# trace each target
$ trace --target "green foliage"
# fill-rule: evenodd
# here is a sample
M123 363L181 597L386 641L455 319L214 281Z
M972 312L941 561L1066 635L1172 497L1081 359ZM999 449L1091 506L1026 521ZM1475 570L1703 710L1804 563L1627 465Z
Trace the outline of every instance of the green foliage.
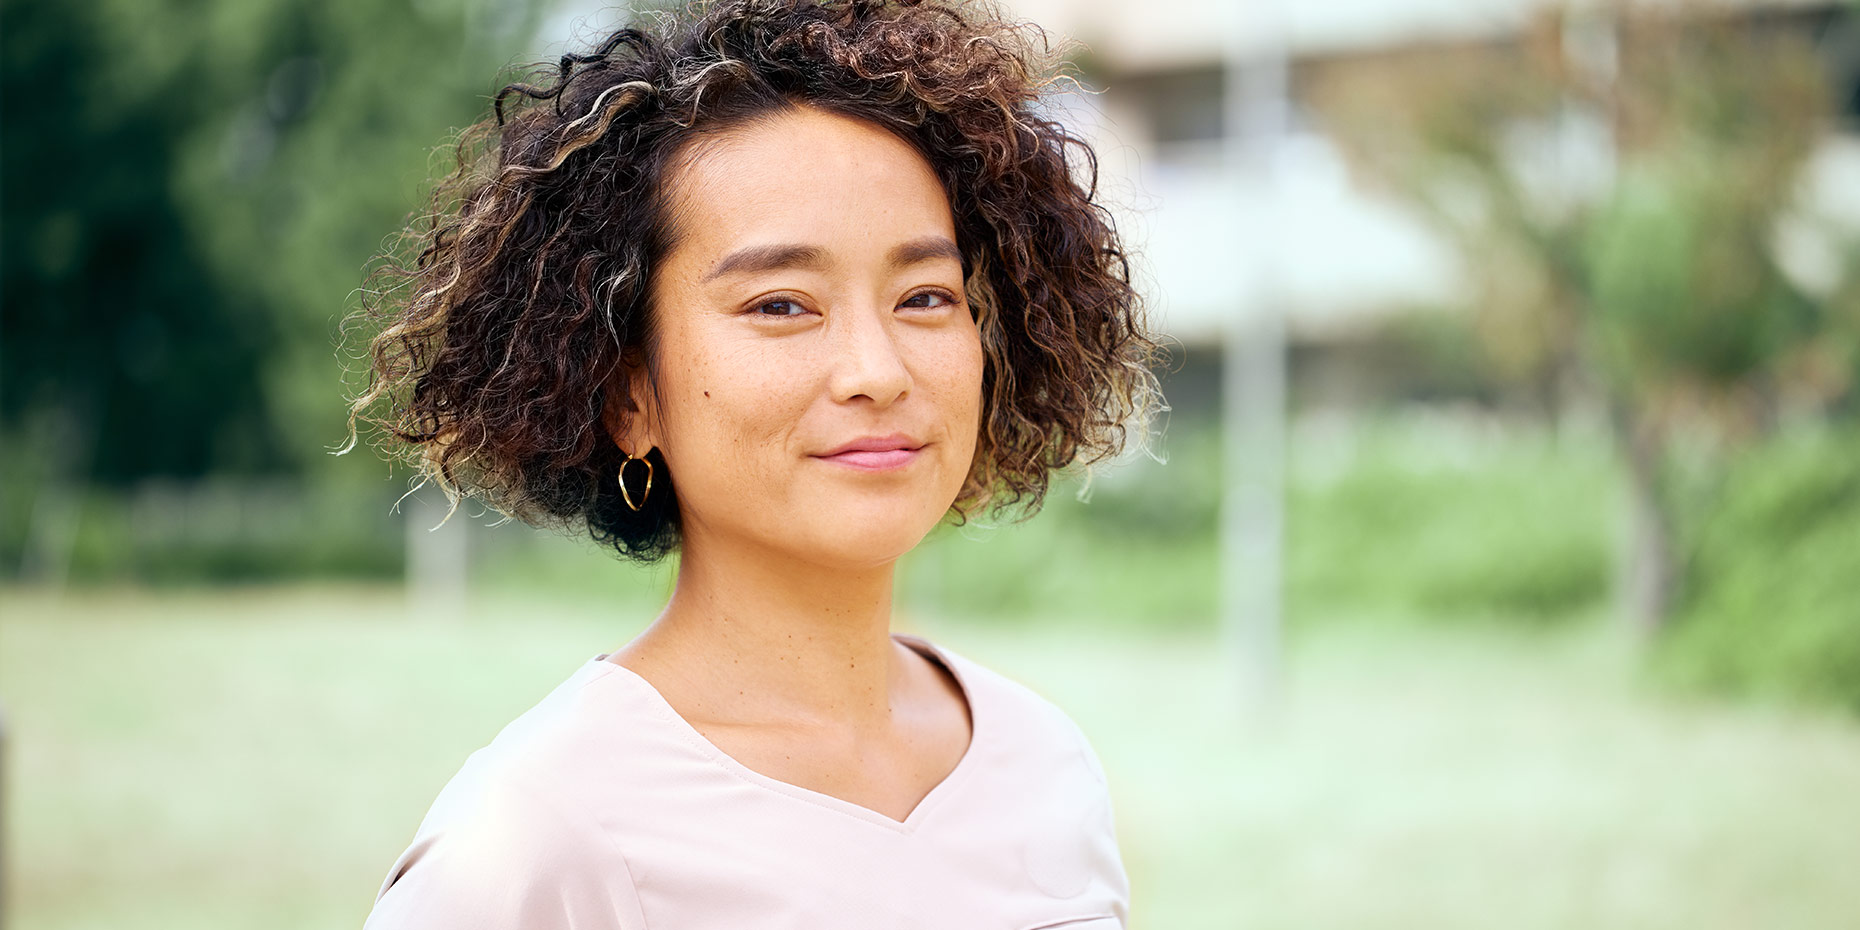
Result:
M1215 530L1219 487L1217 437L1209 430L1185 430L1167 440L1168 466L1140 458L1093 480L1087 500L1080 500L1081 480L1076 476L1055 482L1040 513L1026 522L975 520L963 527L942 527L905 559L900 582L904 603L938 612L1020 621L1092 622L1150 628L1205 626L1214 613L1217 593Z
M1677 683L1719 693L1831 702L1860 715L1860 434L1849 432L1786 437L1749 452L1729 471L1716 505L1698 530L1689 588L1675 628L1661 649L1660 670Z
M1487 435L1449 425L1391 421L1363 427L1330 442L1314 430L1295 444L1288 490L1286 604L1293 623L1319 623L1346 616L1407 616L1424 623L1482 620L1535 625L1570 618L1601 604L1610 586L1610 511L1616 481L1605 443L1598 438L1552 442L1546 437L1498 431ZM1056 487L1043 513L1025 524L940 531L907 559L902 589L905 602L942 612L1022 621L1043 618L1140 626L1206 626L1218 610L1219 572L1216 522L1221 480L1219 439L1209 423L1171 431L1166 466L1140 458L1099 482L1087 504L1076 500L1076 482Z
M469 545L470 583L479 591L514 597L551 598L569 597L603 605L603 609L635 611L647 617L657 613L669 598L676 582L678 562L676 554L654 565L642 565L618 558L612 549L598 544L584 534L570 535L548 528L534 528L515 522L493 527L483 526L497 518L475 501L464 502L452 519L473 525Z
M1764 219L1739 208L1735 190L1729 195L1712 162L1695 159L1625 170L1610 201L1585 230L1596 357L1618 385L1640 392L1679 382L1722 391L1761 375L1813 329L1813 306L1790 285L1768 253Z
M525 7L483 0L212 0L103 0L76 4L6 0L0 77L8 109L0 131L6 222L0 227L5 341L0 341L0 424L11 437L39 443L67 480L124 486L149 476L300 473L343 437L345 413L332 339L370 256L418 205L429 151L484 110L485 96L528 33ZM47 418L65 424L50 430L27 425Z
M1401 614L1428 623L1475 619L1539 625L1572 616L1600 603L1609 584L1608 513L1616 478L1599 439L1550 440L1527 432L1478 430L1411 419L1356 425L1333 437L1307 426L1294 444L1288 488L1286 605L1293 622L1314 623L1345 616ZM900 564L899 609L1020 623L1054 621L1149 628L1207 627L1214 621L1220 593L1217 526L1222 478L1219 437L1211 425L1182 423L1161 443L1167 465L1139 457L1098 477L1084 502L1076 476L1056 482L1041 513L1029 521L939 528ZM182 584L305 578L389 578L399 575L408 517L390 512L401 483L327 471L310 487L226 482L142 486L132 491L93 490L76 496L67 570L72 581ZM673 563L644 569L628 565L583 539L494 522L469 501L453 519L471 525L472 584L486 592L544 592L646 607L662 603L675 571ZM28 558L24 512L0 524L0 557Z
M392 494L326 504L304 496L294 486L247 487L223 483L143 487L134 495L96 488L74 501L81 510L69 548L68 578L74 583L135 583L160 586L266 582L315 579L394 580L402 577L404 554L402 530L388 514Z
M1602 442L1553 443L1542 437L1383 427L1367 431L1342 449L1306 448L1305 476L1291 487L1287 592L1294 617L1306 619L1390 611L1436 621L1478 617L1530 623L1567 618L1603 602L1610 586L1609 512L1615 480Z
M191 216L172 191L185 140L209 107L195 71L172 57L188 45L193 17L173 15L159 32L169 41L121 45L112 12L140 21L139 5L8 2L0 35L0 92L8 103L0 129L0 198L6 210L0 229L0 419L14 441L57 441L41 451L57 465L111 481L144 474L197 474L215 468L251 470L280 467L278 431L265 414L262 386L266 349L279 335L272 315L251 312L247 293L215 276L190 228ZM60 421L56 427L24 430L27 418Z
M1682 4L1547 5L1513 48L1457 51L1335 70L1311 95L1362 168L1389 184L1457 244L1474 289L1470 313L1494 372L1553 397L1577 382L1598 388L1628 470L1631 497L1645 504L1630 575L1628 615L1642 628L1655 629L1670 615L1667 579L1687 584L1666 531L1691 516L1656 485L1687 434L1760 435L1786 406L1825 418L1849 404L1860 360L1851 311L1852 268L1836 294L1810 293L1784 267L1778 232L1813 212L1808 166L1835 126L1828 83L1807 28Z

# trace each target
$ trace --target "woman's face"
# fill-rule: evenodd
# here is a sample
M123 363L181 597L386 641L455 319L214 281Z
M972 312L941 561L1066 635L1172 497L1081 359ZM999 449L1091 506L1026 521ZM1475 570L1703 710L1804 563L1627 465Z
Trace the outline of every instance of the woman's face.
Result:
M700 142L671 172L670 192L678 243L655 272L657 409L632 418L616 441L636 456L657 445L676 481L686 551L719 544L745 545L776 555L843 566L889 563L917 544L949 509L971 468L980 418L983 353L967 302L952 218L942 186L925 160L903 141L862 121L801 107ZM651 397L642 377L632 396Z

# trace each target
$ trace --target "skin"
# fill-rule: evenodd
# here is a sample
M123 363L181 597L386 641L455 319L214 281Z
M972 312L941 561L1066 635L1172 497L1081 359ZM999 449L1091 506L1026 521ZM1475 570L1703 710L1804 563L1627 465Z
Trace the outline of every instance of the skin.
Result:
M802 106L706 139L684 153L669 178L678 240L655 279L657 384L641 368L628 372L631 399L607 411L607 425L619 447L638 456L657 446L677 480L683 533L679 578L669 604L645 632L607 657L649 681L684 718L728 755L762 774L872 809L899 822L955 767L969 744L972 718L959 685L933 662L890 638L894 565L944 517L971 469L982 408L983 350L964 292L953 221L944 190L926 161L902 140L861 121ZM854 440L899 433L924 443L910 463L890 471L863 470L820 457ZM811 260L742 264L743 250L771 246L807 246Z

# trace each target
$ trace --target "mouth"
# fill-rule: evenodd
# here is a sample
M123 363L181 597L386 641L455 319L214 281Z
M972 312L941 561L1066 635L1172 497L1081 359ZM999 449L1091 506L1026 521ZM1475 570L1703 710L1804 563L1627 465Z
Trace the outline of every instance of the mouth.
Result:
M904 468L921 456L926 444L902 434L895 434L890 436L862 438L846 444L828 453L812 456L823 461L863 471L890 471Z

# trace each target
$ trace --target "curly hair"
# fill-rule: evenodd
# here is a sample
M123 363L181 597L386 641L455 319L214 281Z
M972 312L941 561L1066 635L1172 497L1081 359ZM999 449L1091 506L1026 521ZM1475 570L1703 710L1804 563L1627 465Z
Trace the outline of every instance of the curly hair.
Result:
M928 161L948 195L984 355L982 424L971 470L951 510L960 522L977 506L1037 512L1053 470L1114 457L1160 402L1152 366L1157 356L1111 215L1097 201L1097 161L1088 144L1035 109L1057 68L1044 32L961 0L720 0L658 15L656 25L616 30L595 48L500 90L488 117L464 132L456 146L456 170L436 185L431 208L377 264L360 313L379 327L369 347L368 386L350 403L350 448L359 418L384 429L388 451L408 458L452 498L474 493L499 512L534 524L577 525L624 556L651 562L676 549L680 538L675 479L654 450L655 492L638 513L623 504L615 478L624 456L602 424L610 393L628 390L616 371L655 364L652 275L679 240L665 183L690 141L804 105L867 121L905 140Z

